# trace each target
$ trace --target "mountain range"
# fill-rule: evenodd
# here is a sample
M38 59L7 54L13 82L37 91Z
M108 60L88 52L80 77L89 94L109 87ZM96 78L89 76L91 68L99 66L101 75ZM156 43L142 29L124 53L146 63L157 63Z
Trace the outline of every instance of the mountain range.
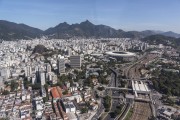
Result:
M44 31L37 28L32 27L24 24L18 24L16 23L3 20L0 20L0 39L4 40L8 40L27 39L39 38L42 36L46 36L50 38L61 38L63 39L76 37L91 38L137 38L142 38L153 35L157 35L157 34L166 36L171 37L180 38L180 34L175 33L171 31L166 32L150 30L140 31L124 31L120 29L118 29L118 30L108 26L104 25L95 25L87 20L78 24L73 24L71 25L65 22L63 23L61 23L54 27L52 27Z

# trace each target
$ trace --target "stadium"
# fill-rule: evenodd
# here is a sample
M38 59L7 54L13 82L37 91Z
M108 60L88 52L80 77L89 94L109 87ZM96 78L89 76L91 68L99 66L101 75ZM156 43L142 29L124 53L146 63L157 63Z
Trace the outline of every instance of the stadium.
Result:
M136 54L131 52L121 51L109 51L105 53L108 57L109 56L110 59L116 59L118 61L123 61L121 60L126 61L131 61L135 60L136 56Z

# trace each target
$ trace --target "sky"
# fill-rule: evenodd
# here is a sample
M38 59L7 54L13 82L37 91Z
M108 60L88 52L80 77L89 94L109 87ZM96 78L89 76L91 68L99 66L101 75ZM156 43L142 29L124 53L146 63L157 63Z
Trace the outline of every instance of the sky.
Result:
M122 29L126 31L136 30L140 31L145 30L151 30L172 31L180 33L180 0L0 0L0 19L18 23L22 23L44 30L50 27L54 27L60 23L65 22L72 24L79 23L83 21L88 20L96 25L101 24L107 25L112 27L116 29Z

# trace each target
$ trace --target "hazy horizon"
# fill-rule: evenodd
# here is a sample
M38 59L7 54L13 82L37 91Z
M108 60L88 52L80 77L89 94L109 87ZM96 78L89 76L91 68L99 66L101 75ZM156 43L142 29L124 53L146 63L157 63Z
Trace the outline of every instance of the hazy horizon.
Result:
M88 20L96 25L101 24L106 25L112 27L116 29L121 29L127 31L138 30L136 31L150 30L171 31L175 32L180 33L180 24L178 24L180 20L180 1L176 0L172 1L168 0L153 0L149 1L141 0L136 1L130 0L114 0L113 2L108 0L79 0L75 1L71 0L66 1L60 0L53 0L53 2L49 0L37 0L39 1L34 0L28 1L18 0L14 1L10 0L0 0L0 15L1 13L0 19L10 21L10 22L21 23L44 30L50 27L54 27L60 23L66 22L69 24L73 24L82 22Z

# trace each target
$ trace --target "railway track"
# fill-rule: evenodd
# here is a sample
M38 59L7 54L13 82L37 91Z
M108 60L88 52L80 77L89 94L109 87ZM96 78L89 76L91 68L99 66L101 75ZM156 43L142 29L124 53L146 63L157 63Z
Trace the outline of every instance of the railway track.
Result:
M143 65L145 65L152 61L158 57L157 55L148 54L146 55L140 59L135 63L134 64L127 67L124 71L125 71L124 74L127 78L133 79L137 79L141 77L141 73L140 73L139 69L143 67Z
M114 120L120 120L124 119L127 113L131 106L130 104L126 104L124 107L123 111L120 116L119 116Z

